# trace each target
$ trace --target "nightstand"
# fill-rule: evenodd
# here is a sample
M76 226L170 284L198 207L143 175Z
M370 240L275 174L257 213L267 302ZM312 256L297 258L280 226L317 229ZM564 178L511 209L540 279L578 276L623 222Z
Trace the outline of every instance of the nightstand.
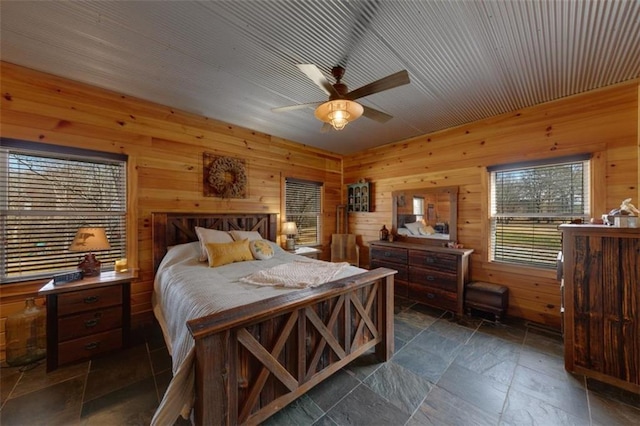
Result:
M47 318L47 371L52 371L62 365L91 358L97 355L125 347L129 345L131 316L130 293L130 283L136 276L135 272L105 272L95 277L88 277L78 281L55 285L52 280L39 290L39 294L46 296Z
M310 247L299 247L292 251L291 253L315 259L318 259L321 252L321 250L316 248Z

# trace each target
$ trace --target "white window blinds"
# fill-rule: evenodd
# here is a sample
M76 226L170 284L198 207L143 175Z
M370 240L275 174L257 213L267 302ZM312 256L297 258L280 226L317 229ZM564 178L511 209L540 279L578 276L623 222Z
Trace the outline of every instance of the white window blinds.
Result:
M589 161L582 156L552 163L499 167L491 171L491 260L554 269L557 255L561 248L561 234L557 226L577 219L588 220L590 215L589 192Z
M103 263L103 269L109 269L117 258L125 257L126 247L126 157L107 154L102 157L92 151L64 150L64 152L40 151L31 144L3 139L0 148L0 227L3 249L0 258L0 277L3 282L49 277L55 273L74 270L84 253L70 252L68 249L79 227L104 227L111 247L108 251L97 252L96 256Z
M296 223L298 231L295 239L297 245L315 245L320 244L321 232L322 191L322 183L286 178L285 185L285 195L286 215L287 221L292 221Z

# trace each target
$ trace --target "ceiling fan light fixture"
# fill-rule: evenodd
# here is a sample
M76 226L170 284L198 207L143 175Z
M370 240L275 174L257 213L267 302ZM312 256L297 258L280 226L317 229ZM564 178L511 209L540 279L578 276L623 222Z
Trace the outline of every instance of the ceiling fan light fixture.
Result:
M320 105L315 111L316 118L324 122L330 123L335 130L342 130L346 125L362 116L364 109L359 103L342 99L337 99L326 102Z

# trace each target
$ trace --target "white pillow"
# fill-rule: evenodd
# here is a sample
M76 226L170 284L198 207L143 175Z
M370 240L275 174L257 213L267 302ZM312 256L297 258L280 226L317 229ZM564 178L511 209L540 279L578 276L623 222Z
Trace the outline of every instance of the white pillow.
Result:
M258 240L263 239L260 233L256 231L246 231L230 230L229 233L233 239L233 240L238 241L240 241L244 239L248 239L250 241Z
M397 232L399 235L408 236L409 236L411 235L411 231L409 229L402 227L403 228L399 228Z
M206 243L224 243L233 242L234 240L228 232L199 227L195 227L196 233L200 242L201 252L198 260L202 262L208 261L208 253L206 247Z
M415 222L413 223L405 223L405 227L410 231L412 235L420 235L420 233L419 229L423 227L425 225L421 222Z

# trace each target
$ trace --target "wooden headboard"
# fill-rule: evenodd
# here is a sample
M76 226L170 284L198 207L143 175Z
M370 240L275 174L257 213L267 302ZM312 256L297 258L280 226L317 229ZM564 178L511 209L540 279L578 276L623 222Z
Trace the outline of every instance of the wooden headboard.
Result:
M397 217L398 224L397 225L398 229L404 227L405 223L411 223L416 222L416 215L412 214L398 214Z
M277 241L277 213L236 213L214 214L192 213L152 213L153 264L155 273L169 246L187 243L198 240L195 230L196 226L224 231L236 230L249 231L258 231L262 237L271 241Z

